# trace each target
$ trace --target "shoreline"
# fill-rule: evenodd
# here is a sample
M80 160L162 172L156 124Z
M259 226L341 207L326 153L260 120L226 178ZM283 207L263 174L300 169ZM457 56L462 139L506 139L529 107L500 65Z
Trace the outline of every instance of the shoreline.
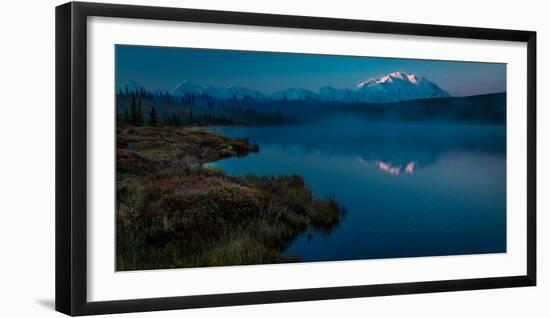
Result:
M334 199L316 199L299 175L258 176L254 175L238 176L227 175L222 169L207 165L222 159L244 156L259 151L258 145L252 145L245 139L230 138L201 127L136 127L118 124L117 132L117 270L136 270L149 269L283 263L300 261L296 255L285 255L284 251L294 239L307 230L330 231L341 222L343 210Z

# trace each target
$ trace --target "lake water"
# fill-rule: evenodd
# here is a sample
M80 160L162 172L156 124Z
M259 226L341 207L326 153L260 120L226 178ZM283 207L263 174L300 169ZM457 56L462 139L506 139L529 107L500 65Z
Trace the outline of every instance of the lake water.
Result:
M504 126L430 125L392 124L343 119L316 125L265 127L232 127L215 129L227 136L248 138L253 144L259 144L259 153L240 158L232 158L213 163L231 175L242 175L249 173L264 175L295 173L303 177L308 187L319 197L330 196L347 209L347 215L332 233L317 232L304 233L291 244L285 253L297 255L304 261L320 261L424 256L506 252L506 130Z

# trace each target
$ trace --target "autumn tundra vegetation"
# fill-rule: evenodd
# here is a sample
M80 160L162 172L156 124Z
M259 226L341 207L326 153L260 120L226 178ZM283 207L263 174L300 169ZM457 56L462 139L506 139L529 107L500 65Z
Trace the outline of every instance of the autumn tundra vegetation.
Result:
M313 231L329 232L338 225L345 211L333 198L316 198L299 175L246 176L231 176L208 164L221 159L245 155L262 150L247 140L227 137L200 127L160 124L154 115L133 123L119 121L117 125L116 229L117 233L116 266L118 271L131 270L295 262L301 261L298 256L285 253L285 249L298 236Z

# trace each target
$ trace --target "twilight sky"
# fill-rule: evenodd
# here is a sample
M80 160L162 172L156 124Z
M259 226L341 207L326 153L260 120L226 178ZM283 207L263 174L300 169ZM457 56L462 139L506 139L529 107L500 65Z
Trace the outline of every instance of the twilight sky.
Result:
M457 62L388 58L341 56L220 50L115 45L116 67L116 85L131 80L146 88L167 90L172 88L182 81L187 79L203 86L226 86L230 85L243 86L266 93L270 93L293 87L301 87L314 91L323 86L332 86L336 88L355 88L358 83L369 78L378 77L397 71L416 74L424 77L433 82L454 96L466 96L506 91L506 65L493 63Z

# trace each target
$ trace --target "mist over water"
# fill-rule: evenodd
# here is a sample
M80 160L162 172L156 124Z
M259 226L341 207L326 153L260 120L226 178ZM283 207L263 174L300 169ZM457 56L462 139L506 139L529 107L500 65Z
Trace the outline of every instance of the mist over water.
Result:
M287 174L295 173L303 177L307 185L317 196L333 198L347 210L347 214L339 226L330 234L308 231L293 242L285 253L299 256L304 261L319 261L484 253L500 253L506 250L506 126L468 125L453 124L445 125L427 124L383 123L352 117L339 117L315 124L268 127L237 127L215 128L226 136L249 138L250 142L259 145L259 153L240 158L232 158L213 163L232 175L244 175L250 173L260 175Z

